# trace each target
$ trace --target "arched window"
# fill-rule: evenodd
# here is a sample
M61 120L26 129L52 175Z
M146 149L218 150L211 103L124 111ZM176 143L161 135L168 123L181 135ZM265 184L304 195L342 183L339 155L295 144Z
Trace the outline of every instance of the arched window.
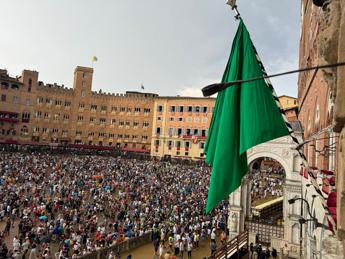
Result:
M28 135L28 128L25 124L21 129L21 134L25 136Z
M8 89L9 85L7 82L1 82L1 89Z
M320 120L320 109L319 104L317 104L315 114L315 124L317 124Z
M300 227L298 223L295 223L292 227L292 243L295 244L299 244L299 227Z
M33 79L29 78L28 83L28 92L31 92L32 84L32 80Z

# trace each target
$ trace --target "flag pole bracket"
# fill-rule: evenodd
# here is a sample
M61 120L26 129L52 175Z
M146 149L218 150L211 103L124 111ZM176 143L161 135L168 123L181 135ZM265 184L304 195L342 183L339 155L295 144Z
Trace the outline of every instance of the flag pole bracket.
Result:
M232 9L235 13L235 19L238 20L242 17L241 16L239 12L236 4L236 0L227 0L226 5L227 3L230 7L231 6Z

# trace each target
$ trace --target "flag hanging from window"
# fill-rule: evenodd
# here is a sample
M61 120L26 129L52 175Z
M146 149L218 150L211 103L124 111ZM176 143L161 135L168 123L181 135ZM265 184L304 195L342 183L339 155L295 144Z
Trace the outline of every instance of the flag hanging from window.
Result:
M252 82L244 83L232 86L218 93L207 140L205 147L206 158L206 162L212 166L212 171L206 207L206 213L210 212L217 204L226 198L240 186L243 177L247 172L247 158L246 151L254 146L282 136L288 135L289 131L286 125L270 89L264 79ZM232 46L231 54L221 82L227 82L263 76L262 70L255 54L254 47L249 34L242 20L241 20L235 37Z

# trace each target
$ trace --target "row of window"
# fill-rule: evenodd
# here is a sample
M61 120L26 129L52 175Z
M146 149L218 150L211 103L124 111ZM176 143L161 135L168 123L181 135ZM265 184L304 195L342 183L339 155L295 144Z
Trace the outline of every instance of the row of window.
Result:
M1 89L9 89L10 85L8 82L1 82ZM12 83L11 85L11 89L19 89L19 85L15 83Z
M173 117L169 117L169 121L171 122L176 121L182 122L184 121L188 123L190 123L194 121L195 123L199 123L200 122L200 118L198 117L194 117L194 120L193 117L186 117L185 119L182 117L175 118ZM201 120L202 123L206 123L208 122L208 118L206 117L202 117ZM161 121L163 117L159 116L157 117L157 121Z
M82 144L82 145L87 143L88 145L92 145L107 146L105 145L111 146L115 146L119 148L128 148L128 147L146 149L147 151L148 147L148 146L144 144L144 145L136 143L120 143L116 142L116 143L111 142L105 143L102 141L95 142L91 140L90 140L87 142L86 143L81 140L77 139L73 142L76 144ZM38 143L38 140L34 140L32 141L37 141Z
M10 135L15 136L16 134L16 130L12 129L0 129L0 135Z
M132 107L121 107L111 106L110 111L113 112L118 112L116 111L125 112L130 112L134 111L135 113L139 113L142 111L145 113L150 113L151 109L150 108ZM56 106L61 106L70 107L71 105L71 101L64 101L57 99L54 101L53 99L49 98L38 97L37 99L37 103L40 104L47 103L45 104L51 105L55 103ZM97 111L98 109L102 112L104 112L108 111L108 107L105 105L101 105L99 106L95 104L91 104L90 106L90 110L93 111ZM83 103L79 103L79 108L82 109L88 108L86 107L89 106Z
M55 133L59 133L59 129L55 128L50 129L45 127L43 128L42 128L42 132L44 133L48 133L50 132ZM36 132L40 132L41 130L39 127L36 127L32 129L34 130L32 131ZM67 135L68 131L69 130L62 130L62 135Z
M192 142L190 141L172 141L170 140L166 142L166 145L170 151L173 147L176 147L178 149L182 147L182 144L184 148L188 149L192 147ZM161 146L163 142L160 140L155 140L154 142L156 149ZM198 146L198 148L203 149L205 144L204 142L199 142L201 143L193 144Z
M122 121L121 119L118 123L119 126L132 126L137 127L141 124L140 123L139 121ZM42 113L41 111L36 111L35 116L37 118L51 119L51 114L47 112ZM105 118L99 118L98 120L94 117L90 117L89 123L96 123L98 122L103 125L107 123L107 119ZM60 120L61 114L58 113L53 115L53 120L57 121ZM84 116L80 115L76 118L78 122L83 122L84 120ZM69 120L70 117L69 114L63 114L62 120ZM112 125L116 125L118 120L114 119L110 119L110 124ZM142 127L149 127L149 123L148 121L144 121L143 123L142 121Z
M201 113L205 113L209 112L209 107L205 106L169 106L169 107L168 111L173 113L175 112L184 113L182 112L187 112L191 113L192 112ZM158 105L157 108L157 112L164 112L164 106L162 105Z
M150 113L151 111L151 109L150 108L132 107L121 107L111 106L110 112L118 112L116 111L122 112L126 112L128 113L134 111L135 113L139 113L142 111L145 113ZM97 111L98 107L97 105L93 104L91 104L90 109L91 107L91 111ZM101 107L100 105L100 111L106 112L108 110L107 106L102 105ZM79 108L83 109L85 108L85 104L81 103L79 104Z
M208 133L208 130L204 129L193 129L189 128L185 129L181 128L176 128L170 127L172 128L168 128L168 135L171 136L199 136L206 137ZM157 135L163 134L162 133L162 129L161 127L157 127L155 131Z
M37 104L42 104L44 103L48 105L52 105L55 104L57 106L61 106L70 107L72 102L67 100L63 101L59 99L54 100L50 98L37 97Z
M44 113L41 111L36 111L35 114L35 118L41 118L43 117L45 119L49 119L51 118L51 114L47 112L44 112ZM53 120L57 121L60 120L61 115L59 113L57 114L53 114ZM62 117L63 120L69 120L70 116L69 114L63 114Z
M135 135L123 134L119 134L99 132L97 133L93 132L89 132L88 135L90 137L97 136L98 134L98 137L118 138L131 139L137 139L148 140L148 136L146 135L141 136ZM59 133L59 129L55 128L52 128L52 129L44 127L44 128L35 127L33 130L34 132L38 132L42 131L44 133L48 133L50 132L55 133ZM82 136L84 131L78 130L75 132L75 135L80 136ZM68 131L69 130L62 130L62 135L66 135L67 137ZM26 130L27 132L27 127Z
M12 96L12 103L14 104L18 104L19 102L19 97L17 96ZM0 98L1 101L4 102L8 101L7 98L6 94L2 94ZM28 106L29 106L31 102L30 103L30 99L27 98L25 101L25 105Z

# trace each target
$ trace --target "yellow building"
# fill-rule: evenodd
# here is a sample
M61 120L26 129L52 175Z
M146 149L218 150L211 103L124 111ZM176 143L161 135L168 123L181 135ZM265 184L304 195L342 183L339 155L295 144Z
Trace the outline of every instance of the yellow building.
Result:
M285 110L286 109L294 108L298 106L297 102L297 98L291 97L292 96L283 95L281 96L279 96L279 100L281 104L283 109Z
M152 132L151 155L155 157L166 158L184 158L199 159L204 157L204 146L212 116L213 106L214 108L215 98L172 97L155 97Z

